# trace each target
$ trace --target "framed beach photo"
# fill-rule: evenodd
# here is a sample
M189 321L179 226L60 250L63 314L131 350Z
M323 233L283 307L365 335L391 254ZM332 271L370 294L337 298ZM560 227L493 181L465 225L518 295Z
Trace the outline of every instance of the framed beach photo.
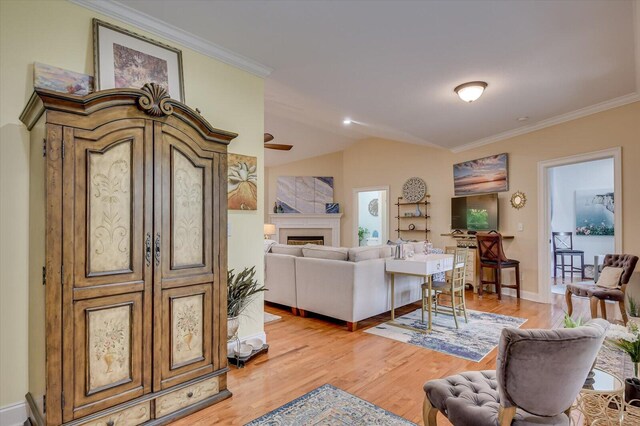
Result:
M94 18L93 23L94 62L95 85L97 90L116 88L133 88L140 89L147 83L155 83L164 87L172 98L185 102L182 65L182 54L180 50L124 29Z
M508 182L508 157L506 153L503 153L456 164L453 167L455 196L461 196L477 194L492 193L508 191L509 187Z

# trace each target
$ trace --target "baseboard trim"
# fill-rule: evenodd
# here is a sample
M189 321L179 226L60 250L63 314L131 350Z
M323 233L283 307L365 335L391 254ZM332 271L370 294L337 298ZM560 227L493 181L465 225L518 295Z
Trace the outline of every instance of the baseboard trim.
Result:
M27 419L28 418L26 401L12 404L0 408L0 426L22 426Z
M539 303L545 303L542 302L539 294L537 293L526 291L520 290L520 298L523 299ZM511 288L502 288L502 294L509 296L516 297L516 290Z
M267 343L267 339L265 331L258 333L252 335L246 336L240 338L241 343L246 341L250 339L257 338L261 340L265 344ZM237 344L233 341L229 342L227 342L227 353L233 353L233 349L235 344Z

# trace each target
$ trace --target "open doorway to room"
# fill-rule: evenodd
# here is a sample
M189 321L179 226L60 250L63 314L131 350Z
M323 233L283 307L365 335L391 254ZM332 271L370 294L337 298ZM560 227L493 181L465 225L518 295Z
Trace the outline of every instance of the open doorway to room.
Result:
M355 216L356 217L354 233L354 242L357 241L359 246L373 246L386 243L388 239L388 211L389 213L388 201L389 187L371 187L367 188L358 188L354 189L354 203L356 207Z
M539 209L539 289L541 298L549 301L552 294L564 294L566 283L593 280L597 278L605 254L619 252L622 246L621 189L620 148L612 149L539 163L539 185L540 192Z

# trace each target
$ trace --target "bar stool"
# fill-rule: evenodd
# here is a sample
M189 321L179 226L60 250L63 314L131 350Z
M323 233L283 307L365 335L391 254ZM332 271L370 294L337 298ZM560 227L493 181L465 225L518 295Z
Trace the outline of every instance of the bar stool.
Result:
M552 232L553 249L554 257L554 279L557 278L557 271L559 268L562 272L562 281L564 281L566 271L570 272L571 280L572 282L574 272L580 272L582 281L584 278L584 251L580 250L574 250L572 240L573 232ZM574 266L574 256L580 256L581 265L580 268ZM565 256L570 256L570 265L565 266ZM561 265L557 265L557 257L561 255Z
M520 284L519 261L507 258L504 252L502 242L502 235L492 230L489 234L476 234L477 245L480 261L480 284L478 290L478 295L482 295L484 285L495 285L499 300L501 300L501 288L515 288L517 298L520 298ZM516 280L515 285L504 285L501 281L501 271L508 268L515 268ZM488 268L494 270L494 281L484 280L483 275L484 268Z

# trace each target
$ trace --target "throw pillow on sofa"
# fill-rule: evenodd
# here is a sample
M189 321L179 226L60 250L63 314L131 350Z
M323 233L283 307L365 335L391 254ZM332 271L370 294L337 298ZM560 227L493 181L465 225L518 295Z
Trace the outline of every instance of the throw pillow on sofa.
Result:
M308 244L302 247L302 252L304 257L313 258L335 260L340 260L344 261L348 260L348 249L340 247L331 247Z
M381 251L380 246L369 246L365 247L356 247L348 249L348 260L353 262L357 262L365 260L377 259L381 257L380 255Z

